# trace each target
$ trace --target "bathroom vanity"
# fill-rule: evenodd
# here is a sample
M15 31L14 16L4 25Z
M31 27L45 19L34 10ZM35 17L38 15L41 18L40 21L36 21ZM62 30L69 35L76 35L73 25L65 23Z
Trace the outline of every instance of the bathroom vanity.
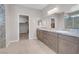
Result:
M77 33L70 32L66 31L54 30L50 29L46 29L38 28L37 31L37 36L38 40L40 40L41 41L54 51L59 54L78 54L79 52L79 34Z

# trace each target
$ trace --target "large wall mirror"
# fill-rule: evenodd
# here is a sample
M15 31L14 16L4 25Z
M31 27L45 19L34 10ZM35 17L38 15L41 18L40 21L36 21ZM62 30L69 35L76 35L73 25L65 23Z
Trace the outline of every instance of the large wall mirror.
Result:
M67 28L70 29L79 29L79 10L75 11L71 13L69 13L64 17L65 25L66 30Z

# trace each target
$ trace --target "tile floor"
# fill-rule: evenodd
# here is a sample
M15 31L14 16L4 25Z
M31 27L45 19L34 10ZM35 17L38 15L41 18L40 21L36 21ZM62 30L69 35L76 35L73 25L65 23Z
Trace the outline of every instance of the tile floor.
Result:
M55 52L53 51L40 41L35 39L33 40L21 40L18 42L11 43L7 48L4 48L0 49L0 54L55 54Z

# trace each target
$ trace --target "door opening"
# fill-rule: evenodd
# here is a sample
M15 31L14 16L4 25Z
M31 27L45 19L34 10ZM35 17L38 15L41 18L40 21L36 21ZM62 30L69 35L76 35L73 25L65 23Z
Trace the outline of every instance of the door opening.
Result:
M20 40L30 39L29 38L29 16L21 15L19 15L19 36Z

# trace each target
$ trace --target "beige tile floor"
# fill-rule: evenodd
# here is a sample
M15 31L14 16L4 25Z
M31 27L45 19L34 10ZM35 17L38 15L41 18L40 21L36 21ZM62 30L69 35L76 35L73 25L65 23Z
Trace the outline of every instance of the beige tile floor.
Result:
M10 44L7 48L4 48L0 49L0 53L3 54L55 54L55 52L53 51L40 41L38 40L20 40L19 42L15 42Z

